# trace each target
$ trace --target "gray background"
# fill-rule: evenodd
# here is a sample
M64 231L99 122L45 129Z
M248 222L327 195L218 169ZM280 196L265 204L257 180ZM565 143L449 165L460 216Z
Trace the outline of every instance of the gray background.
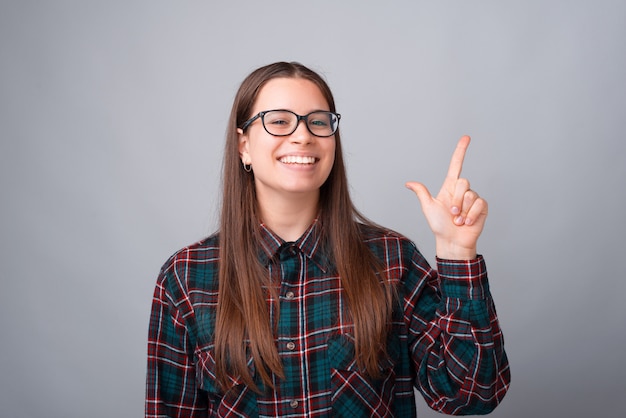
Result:
M215 230L222 146L228 112L238 84L255 67L278 60L299 60L326 75L338 101L353 197L359 208L374 220L409 235L433 259L433 241L414 195L403 187L406 180L420 180L437 191L457 139L466 132L473 137L464 171L475 189L490 201L490 217L479 248L485 254L512 368L512 387L493 417L622 416L626 386L624 280L625 139L626 3L619 1L316 1L144 2L1 1L0 6L0 244L0 417L130 417L143 415L146 337L151 296L159 267L171 253ZM420 417L438 416L418 400Z

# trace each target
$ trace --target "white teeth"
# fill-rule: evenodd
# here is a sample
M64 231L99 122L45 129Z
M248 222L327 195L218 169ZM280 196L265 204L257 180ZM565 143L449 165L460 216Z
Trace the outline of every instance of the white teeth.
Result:
M285 156L280 159L281 163L292 164L311 164L315 163L315 158L313 157L297 156Z

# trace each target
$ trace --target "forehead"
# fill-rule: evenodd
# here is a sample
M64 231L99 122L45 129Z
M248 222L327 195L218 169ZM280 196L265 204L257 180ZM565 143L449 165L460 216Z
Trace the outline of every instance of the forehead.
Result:
M286 109L302 114L315 110L329 110L329 106L324 96L318 86L311 81L299 78L275 78L267 82L258 93L254 107L254 113L265 110L280 109Z

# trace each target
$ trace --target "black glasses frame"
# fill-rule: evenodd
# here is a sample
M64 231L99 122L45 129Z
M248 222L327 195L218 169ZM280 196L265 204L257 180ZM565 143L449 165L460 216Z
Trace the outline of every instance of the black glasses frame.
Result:
M279 137L291 135L296 131L301 120L305 121L305 125L308 131L313 135L319 137L329 137L334 135L337 131L341 115L335 112L327 111L314 111L304 115L299 115L292 111L285 109L271 109L273 110L262 111L257 114L243 123L241 126L242 131L245 131L256 119L261 118L262 124L265 131L270 135ZM287 112L295 115L297 119L294 128L291 132L283 134L274 134L270 132L265 125L265 121L264 118L267 113L276 111ZM328 135L320 135L313 132L308 124L308 117L316 113L329 113L337 118L336 126L332 133Z

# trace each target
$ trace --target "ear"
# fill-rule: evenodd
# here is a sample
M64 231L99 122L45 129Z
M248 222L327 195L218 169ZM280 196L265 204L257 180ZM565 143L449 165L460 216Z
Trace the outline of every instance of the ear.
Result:
M243 164L250 164L251 162L248 150L249 142L248 136L245 134L241 128L237 128L237 130L239 141L239 154Z

